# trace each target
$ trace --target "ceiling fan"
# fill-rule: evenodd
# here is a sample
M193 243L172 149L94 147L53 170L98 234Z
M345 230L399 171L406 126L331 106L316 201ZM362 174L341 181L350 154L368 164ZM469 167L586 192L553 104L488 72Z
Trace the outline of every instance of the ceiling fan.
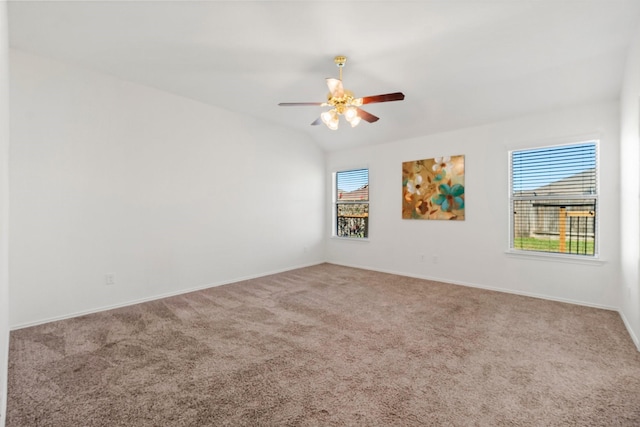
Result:
M347 59L345 56L337 56L333 59L339 70L339 79L331 78L326 79L329 90L328 98L327 102L302 102L280 103L277 105L284 106L320 106L324 107L331 106L331 109L322 113L311 125L318 125L323 122L330 129L337 130L339 123L339 116L343 115L353 128L363 120L372 123L378 121L378 117L360 108L360 107L365 104L404 100L405 95L401 92L397 92L359 98L355 98L352 92L344 89L342 81L342 71Z

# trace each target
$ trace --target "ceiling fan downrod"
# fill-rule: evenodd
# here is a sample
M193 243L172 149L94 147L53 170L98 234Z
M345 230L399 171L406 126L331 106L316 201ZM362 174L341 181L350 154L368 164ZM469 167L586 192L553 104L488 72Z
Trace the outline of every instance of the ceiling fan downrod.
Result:
M347 57L345 56L336 56L334 59L335 64L338 66L339 70L339 79L342 80L342 70L347 60Z

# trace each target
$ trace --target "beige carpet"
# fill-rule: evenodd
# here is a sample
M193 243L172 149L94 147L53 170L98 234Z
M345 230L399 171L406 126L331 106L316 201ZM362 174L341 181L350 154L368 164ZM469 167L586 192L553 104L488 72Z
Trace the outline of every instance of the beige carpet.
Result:
M289 425L414 426L437 425L468 426L542 426L559 425L598 426L640 426L640 358L618 314L614 312L325 264L152 302L20 330L11 333L7 426L284 426Z

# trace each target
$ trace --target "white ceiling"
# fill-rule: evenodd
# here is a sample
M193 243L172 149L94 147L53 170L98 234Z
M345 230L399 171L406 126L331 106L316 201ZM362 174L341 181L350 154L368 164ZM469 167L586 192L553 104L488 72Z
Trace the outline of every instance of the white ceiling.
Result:
M548 109L618 98L627 48L640 22L640 0L436 0L428 1L333 1L198 1L9 1L10 47L49 57L70 61L78 65L306 132L326 151L385 142L501 120ZM405 101L366 105L366 110L382 118L374 124L364 123L352 130L344 121L338 131L310 125L323 109L319 107L278 107L278 102L325 101L327 90L324 78L339 76L332 58L339 54L349 57L343 76L344 86L360 96L402 91L406 96Z

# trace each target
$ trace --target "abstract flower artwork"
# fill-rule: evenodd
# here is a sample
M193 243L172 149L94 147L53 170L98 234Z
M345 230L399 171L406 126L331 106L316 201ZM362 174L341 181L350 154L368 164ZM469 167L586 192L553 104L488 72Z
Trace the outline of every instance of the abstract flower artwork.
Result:
M431 159L403 162L402 173L402 186L403 194L402 219L421 219L464 220L465 216L464 158L463 154L455 156L439 157Z

